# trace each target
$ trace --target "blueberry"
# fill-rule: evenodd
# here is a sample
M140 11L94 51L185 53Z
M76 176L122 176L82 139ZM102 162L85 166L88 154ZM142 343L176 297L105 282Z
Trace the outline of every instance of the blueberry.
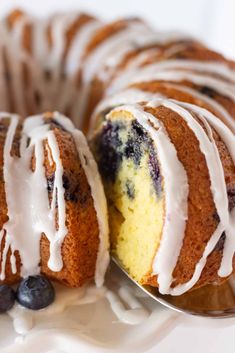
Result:
M157 159L157 155L155 150L152 145L150 145L149 150L149 164L150 176L151 176L154 188L158 196L160 197L162 189L161 182L161 177L159 164Z
M22 306L32 310L39 310L44 308L50 305L54 301L55 297L55 291L50 281L42 276L38 275L36 276L30 276L22 281L19 286L17 290L17 300Z
M209 97L214 98L216 94L216 91L211 88L207 86L203 86L199 89L200 91L200 92L208 96Z
M126 192L129 199L132 200L135 198L135 187L132 181L128 179L125 184L126 186Z
M7 312L9 310L13 307L15 300L15 294L14 290L10 287L6 285L0 285L0 314L3 313Z
M104 178L109 181L114 182L116 178L120 165L122 161L122 153L120 152L120 148L122 144L119 134L123 128L122 124L118 123L112 123L108 121L104 126L102 133L100 137L97 142L98 146L94 147L97 149L97 153L99 157L99 165L100 171L103 177ZM96 145L96 140L95 143Z

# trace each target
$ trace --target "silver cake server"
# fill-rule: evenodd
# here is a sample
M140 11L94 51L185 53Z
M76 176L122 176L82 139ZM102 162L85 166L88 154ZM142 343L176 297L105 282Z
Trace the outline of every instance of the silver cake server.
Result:
M191 291L179 296L163 295L159 292L157 288L140 284L133 279L123 267L119 261L115 257L111 257L113 261L129 279L150 297L166 307L179 312L205 317L218 318L224 318L235 317L235 278L232 277L221 285L208 285L198 289Z

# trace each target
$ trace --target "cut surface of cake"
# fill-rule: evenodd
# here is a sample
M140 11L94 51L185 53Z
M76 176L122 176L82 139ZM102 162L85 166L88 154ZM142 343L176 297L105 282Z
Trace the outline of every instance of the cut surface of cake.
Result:
M149 271L149 264L146 260L153 257L156 250L159 244L163 221L164 208L163 201L161 177L156 154L156 148L152 139L148 135L144 128L134 118L131 113L123 111L122 113L113 114L112 118L108 120L101 137L101 141L97 141L97 152L98 160L101 172L104 178L106 186L106 193L109 199L111 236L112 246L121 262L129 269L136 280L142 282L144 275Z

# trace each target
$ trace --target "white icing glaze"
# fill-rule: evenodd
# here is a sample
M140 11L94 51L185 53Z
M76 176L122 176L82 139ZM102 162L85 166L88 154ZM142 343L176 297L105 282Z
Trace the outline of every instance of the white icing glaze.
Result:
M106 297L110 304L112 310L119 320L121 322L131 325L138 325L147 319L151 315L148 311L140 302L129 287L120 287L117 291L117 293L113 290L102 287L98 288L94 286L90 285L76 289L72 289L64 288L58 285L56 287L57 296L54 303L45 309L37 312L26 309L17 304L9 311L9 315L13 320L14 330L20 335L26 335L33 329L36 320L48 317L52 315L57 315L64 312L67 308L90 304L98 302L102 298Z
M66 72L68 72L68 74L74 74L79 68L81 64L81 61L84 50L86 46L90 39L101 26L101 22L97 20L91 20L85 25L83 27L76 35L73 44L70 49L67 56L65 66Z
M106 92L110 95L133 83L153 81L155 80L172 81L181 81L186 80L199 85L207 86L219 92L223 95L227 96L234 101L235 91L235 84L229 80L234 79L234 71L230 69L221 63L191 61L191 60L186 61L174 60L167 60L155 64L151 64L134 70L130 69L125 72L125 71L115 79ZM218 73L223 79L216 77ZM215 77L210 76L214 73Z
M61 271L63 264L61 253L61 247L67 233L66 220L66 206L64 197L63 176L63 168L60 157L60 153L55 134L44 121L43 115L36 116L26 119L23 125L22 136L20 142L20 158L10 154L15 133L19 120L18 116L1 113L0 120L9 116L10 123L4 147L4 161L3 170L8 211L8 221L4 224L0 234L1 240L6 233L6 240L1 261L2 265L1 274L1 279L5 279L5 268L8 249L12 250L13 254L11 258L12 272L16 272L14 256L14 251L18 250L20 255L22 264L21 271L22 276L35 274L39 272L41 234L44 233L50 242L50 255L48 266L52 271ZM96 278L97 285L102 285L105 271L107 267L109 258L108 251L108 232L106 203L102 186L95 162L90 152L83 134L75 129L71 121L55 112L53 118L72 134L90 187L97 215L98 224L100 231L100 243L97 261ZM54 179L51 204L49 204L47 185L44 166L44 150L45 140L50 155L49 162L55 164ZM33 152L35 156L35 166L33 172L30 167ZM56 217L59 225L56 226Z
M106 297L110 304L113 311L121 322L132 325L140 324L149 317L149 313L143 306L137 298L133 295L128 287L121 287L118 292L119 295L109 290L106 293ZM130 307L127 309L120 299L121 299Z

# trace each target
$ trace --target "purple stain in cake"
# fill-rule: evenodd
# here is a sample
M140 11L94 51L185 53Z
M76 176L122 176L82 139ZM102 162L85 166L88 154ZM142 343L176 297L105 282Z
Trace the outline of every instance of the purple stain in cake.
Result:
M214 250L221 251L223 250L226 237L226 236L225 232L223 232L218 241L216 245Z
M136 136L143 141L147 139L147 134L146 132L139 123L135 120L132 123L132 128L134 131Z
M213 216L214 220L215 220L219 223L220 222L220 218L216 210L213 214Z
M228 194L229 210L230 212L235 206L235 189L228 189L227 194Z
M63 177L63 186L65 191L64 192L64 196L66 201L77 202L78 200L78 194L79 196L83 193L81 191L80 193L80 188L78 184L77 180L72 180L72 177L70 177L66 174L64 172Z
M146 133L139 123L135 120L132 123L127 142L124 150L124 154L126 158L131 159L133 160L135 165L139 167L140 163L143 153L146 148L147 139L147 135Z
M153 145L150 150L149 159L149 164L150 174L153 182L154 188L158 196L159 195L160 195L162 190L161 181L161 177L159 165L158 163L156 151L154 150Z
M131 138L129 138L125 147L124 152L125 157L133 160L135 165L139 167L141 159L142 155L142 151L141 146L135 139Z
M212 98L215 97L216 93L216 91L211 88L207 86L203 86L199 89L200 93L201 93L207 96Z
M109 121L107 121L100 135L95 143L95 145L97 141L97 146L95 146L98 155L99 161L99 168L102 175L105 179L115 183L116 176L118 172L122 159L122 153L120 150L122 144L119 135L120 129L124 128L121 123L112 123Z
M227 191L228 197L228 201L229 205L228 206L230 212L235 206L235 189L228 189ZM224 243L226 238L226 234L227 233L223 232L220 238L215 247L216 250L221 251L222 251L224 247ZM213 218L217 220L218 224L220 222L220 218L217 212L216 211L213 215Z
M54 188L54 179L55 177L53 173L52 175L48 176L47 177L47 189L49 193L52 193Z
M67 132L67 131L64 126L63 126L55 119L54 118L50 118L48 121L48 123L50 123L52 128L57 128L63 131Z
M128 197L130 200L134 200L135 196L135 190L134 183L129 179L128 178L125 184L126 188L126 192Z
M153 146L152 141L148 136L147 133L139 123L135 120L133 120L129 129L121 121L115 122L107 121L104 125L101 133L93 143L97 154L99 167L101 173L104 178L114 183L121 164L124 159L132 160L136 169L140 168L141 159L145 154L149 155L149 169L151 178L153 182L154 188L159 196L161 192L161 177L156 152ZM125 185L127 194L130 199L134 198L135 190L129 180ZM124 144L120 137L120 132L125 129L127 132L127 140Z
M227 191L228 199L228 206L230 213L231 211L235 206L235 189L231 189L230 187ZM213 217L218 223L220 222L220 218L216 210L213 215Z

